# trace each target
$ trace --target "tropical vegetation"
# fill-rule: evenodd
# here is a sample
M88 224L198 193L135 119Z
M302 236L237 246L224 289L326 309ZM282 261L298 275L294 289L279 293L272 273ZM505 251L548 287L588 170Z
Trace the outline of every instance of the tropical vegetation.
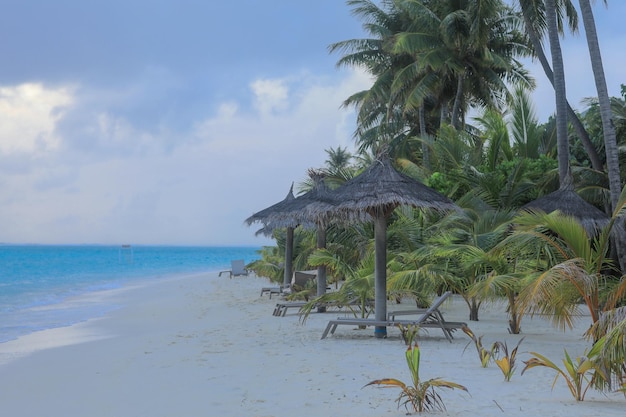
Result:
M327 149L328 159L322 170L327 186L334 189L361 172L380 155L388 155L400 171L451 198L461 210L445 214L398 206L387 219L387 289L390 299L413 298L418 305L428 304L432 294L452 289L466 301L470 320L479 320L481 304L494 299L507 300L510 333L520 333L523 316L541 313L553 316L555 325L566 329L583 306L594 324L587 334L594 346L593 355L573 362L566 353L566 373L538 353L525 367L549 366L565 377L577 400L584 397L583 377L597 369L593 384L600 388L624 389L626 382L626 313L625 172L626 144L626 87L622 86L622 97L608 97L592 11L588 0L579 2L599 96L585 100L586 107L575 112L566 100L563 62L559 43L566 38L566 30L578 30L578 13L570 0L516 0L347 0L347 5L362 23L366 38L343 40L328 46L331 53L341 54L337 66L364 69L373 79L371 87L345 98L344 106L356 108L355 153L343 148ZM312 299L311 303L360 299L365 313L365 303L373 296L374 227L371 223L331 224L326 229L326 248L316 247L315 230L296 228L293 251L294 267L302 270L324 265L339 291ZM573 206L546 213L532 205L538 198L568 186L606 216L606 220L588 229ZM535 81L521 63L530 56L538 59L555 88L555 115L542 123L536 118L530 96ZM278 227L273 233L277 246L262 249L262 259L250 267L280 283L283 272L286 232ZM406 353L413 373L420 362L417 345ZM495 354L477 346L483 366ZM414 391L395 381L413 406ZM545 36L552 61L547 60L542 41Z

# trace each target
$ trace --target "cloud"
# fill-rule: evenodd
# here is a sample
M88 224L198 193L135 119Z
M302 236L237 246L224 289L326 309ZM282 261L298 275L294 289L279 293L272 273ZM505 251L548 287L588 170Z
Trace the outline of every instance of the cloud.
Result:
M54 129L57 122L63 117L64 113L73 102L71 88L47 88L41 84L35 83L26 83L15 86L0 87L0 153L9 154L24 152L43 152L55 149L59 146L60 138L55 134Z
M254 106L262 116L270 115L275 111L285 110L288 106L288 96L289 92L284 80L270 79L260 79L254 81L251 85L251 89L255 97Z
M244 218L285 197L291 183L305 179L307 168L323 166L326 155L323 149L350 144L355 115L352 111L340 108L342 101L357 89L365 88L371 81L358 71L330 77L319 77L305 72L282 78L259 78L249 81L247 95L228 97L209 103L195 121L181 128L177 123L171 124L167 115L154 118L154 127L147 127L120 107L111 105L125 95L136 101L138 97L128 90L103 92L101 100L96 99L100 91L83 84L71 94L69 89L50 90L66 92L65 100L58 99L47 107L64 111L47 111L48 117L40 130L56 140L44 153L34 147L22 151L19 158L13 158L15 166L0 178L0 228L3 232L2 240L12 242L62 243L207 244L265 244L269 241L254 236L255 229L243 225Z

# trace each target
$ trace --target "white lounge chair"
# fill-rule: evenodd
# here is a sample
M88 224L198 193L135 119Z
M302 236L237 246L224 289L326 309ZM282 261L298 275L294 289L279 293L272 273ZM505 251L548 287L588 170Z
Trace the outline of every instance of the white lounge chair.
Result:
M234 276L248 276L251 272L245 268L245 264L244 260L231 260L231 269L219 272L219 276L225 273L228 273L230 279Z

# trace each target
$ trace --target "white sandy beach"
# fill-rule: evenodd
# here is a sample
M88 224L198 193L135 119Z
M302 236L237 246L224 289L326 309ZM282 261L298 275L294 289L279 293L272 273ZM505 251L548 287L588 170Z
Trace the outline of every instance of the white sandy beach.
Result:
M374 379L392 376L410 383L410 376L404 360L405 347L397 329L390 329L388 339L374 339L372 329L356 330L344 325L324 341L320 337L328 319L342 313L312 314L304 326L294 313L282 318L271 316L277 297L259 296L260 288L269 284L264 278L218 278L215 273L160 282L108 294L121 307L105 317L70 327L45 331L0 345L0 415L14 417L141 417L252 416L256 417L359 416L403 416L408 412L396 404L397 390L362 386ZM524 336L520 349L518 370L508 384L495 364L481 369L473 344L464 351L469 339L458 331L452 344L438 331L432 330L421 337L422 361L421 374L423 378L441 377L465 385L470 392L446 391L441 394L448 410L431 414L453 416L568 416L626 417L626 400L622 394L604 394L589 390L585 402L575 402L561 379L551 391L554 373L546 369L533 369L520 376L522 361L530 357L529 351L540 352L560 364L564 347L573 355L580 355L589 344L580 337L590 322L584 316L573 331L557 331L543 320L526 318L522 323L523 335L507 334L507 319L502 306L486 305L480 310L481 321L468 324L487 346L496 340L506 341L511 349ZM455 298L441 308L447 320L467 321L467 308L460 298Z

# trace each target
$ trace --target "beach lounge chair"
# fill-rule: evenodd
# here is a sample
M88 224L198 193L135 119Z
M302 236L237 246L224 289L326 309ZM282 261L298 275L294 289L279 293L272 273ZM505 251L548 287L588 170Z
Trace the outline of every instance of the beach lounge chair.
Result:
M219 276L225 273L228 273L230 279L234 276L249 276L250 271L245 268L245 264L244 260L231 260L231 269L219 272Z
M282 294L283 288L285 288L281 284L281 286L266 287L262 287L261 290L260 296L261 296L266 293L269 294L269 298L271 299L273 294L278 294L278 295Z
M292 301L288 302L281 302L277 303L273 312L273 316L282 317L286 315L288 309L295 308L300 309L308 303L307 301Z
M316 282L317 271L295 271L293 275L290 287L292 293L301 291L309 287Z
M326 338L329 334L333 334L339 325L377 326L380 327L391 327L399 325L410 326L416 326L420 328L438 328L442 330L446 338L451 342L453 338L452 332L467 325L465 322L449 322L444 319L439 309L442 304L451 294L451 292L446 292L434 301L432 305L426 309L409 310L392 312L388 314L387 320L359 319L355 318L339 317L334 320L330 320L322 335L322 339ZM411 314L420 316L412 320L398 320L394 317L401 315L409 315Z
M286 316L288 310L294 308L298 308L299 310L308 303L305 301L292 301L290 302L281 302L277 303L274 310L273 315L282 317ZM347 307L351 309L352 311L356 310L360 310L361 306L361 300L355 299L347 303L328 302L316 304L321 305L327 309L334 308L341 310ZM374 305L373 301L368 301L364 307L369 311Z
M428 312L431 315L435 315L443 319L439 308L443 303L446 299L452 295L451 291L446 291L441 296L434 300L430 307L426 308L411 309L405 310L401 310L389 311L387 314L387 319L394 320L396 316L407 315L423 315Z
M296 293L310 287L316 280L316 271L294 271L290 286L286 291L288 293ZM293 308L300 308L307 304L307 301L291 301L289 302L281 302L276 304L273 314L275 316L285 316L288 309Z

